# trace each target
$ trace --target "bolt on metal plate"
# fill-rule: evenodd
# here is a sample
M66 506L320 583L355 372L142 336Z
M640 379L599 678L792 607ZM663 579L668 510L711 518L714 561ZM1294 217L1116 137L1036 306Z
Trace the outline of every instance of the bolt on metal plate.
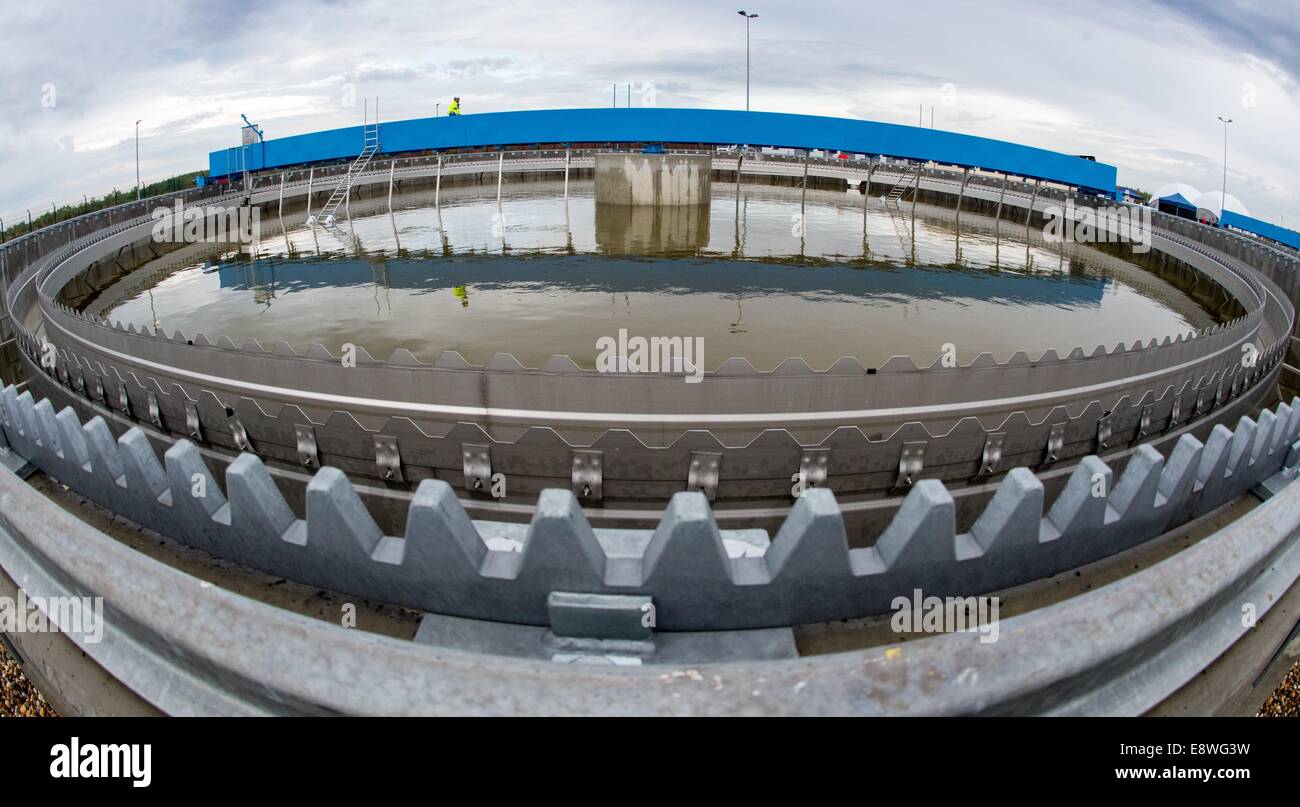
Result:
M1056 462L1059 458L1063 447L1066 427L1067 423L1057 423L1050 427L1046 445L1044 461L1041 465L1046 466Z
M990 476L997 472L1001 462L1003 449L1005 442L1006 434L1001 432L987 433L976 478Z
M198 409L196 403L191 401L185 401L184 406L187 432L190 438L196 441L202 441L202 432Z
M489 492L491 484L491 473L490 450L489 446L477 444L462 444L462 453L464 476L464 482L466 489L472 492Z
M386 481L399 482L406 482L402 473L397 437L388 435L374 435L373 439L377 464L382 478Z
M601 451L585 450L574 450L572 458L571 480L573 493L580 499L592 501L600 501L603 497L603 456Z
M900 455L898 476L894 488L904 489L913 486L923 468L924 453L927 446L927 441L904 442Z
M714 501L717 493L722 455L718 453L704 452L691 452L688 474L687 490L703 492L709 501Z
M800 478L805 489L827 486L828 474L830 449L805 449L802 453L800 463Z
M308 425L295 424L296 445L299 464L305 467L316 468L320 467L318 455L318 449L313 427Z

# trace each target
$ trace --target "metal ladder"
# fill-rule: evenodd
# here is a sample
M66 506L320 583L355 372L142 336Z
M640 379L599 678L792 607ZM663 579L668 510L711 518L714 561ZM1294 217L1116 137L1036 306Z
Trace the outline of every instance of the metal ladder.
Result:
M368 110L366 114L367 120L363 125L363 149L350 166L347 173L336 187L314 220L324 226L332 226L334 215L338 208L347 199L355 180L366 168L374 155L378 152L380 144L378 116L378 99L376 105L376 120L372 123L368 121Z
M886 196L886 202L892 202L897 205L902 197L912 185L915 176L920 169L920 165L909 167L908 171L902 176L891 190Z

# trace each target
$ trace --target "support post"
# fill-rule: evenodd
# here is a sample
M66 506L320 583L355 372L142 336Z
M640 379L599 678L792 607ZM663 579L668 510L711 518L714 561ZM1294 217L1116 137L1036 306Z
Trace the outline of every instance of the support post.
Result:
M740 195L741 174L743 166L744 153L742 149L738 154L738 159L736 173L736 217L738 222L739 217Z
M1041 189L1041 180L1035 180L1035 190L1028 209L1025 228L1025 241L1028 246L1028 241L1029 231L1033 216L1035 203Z
M392 207L392 199L394 186L395 164L395 160L390 162L390 175L388 191L388 207L391 213Z
M285 181L285 175L282 171L279 193L278 216L282 218L283 210L283 201Z
M868 169L866 183L864 188L863 225L863 230L864 244L866 243L868 227L868 222L867 222L869 202L870 195L871 181L874 169L873 165L869 164Z
M499 208L501 203L502 181L503 169L504 151L499 152L498 172L497 195L497 204Z
M801 217L802 217L806 201L806 194L811 150L805 150L805 157L802 183L801 204ZM802 221L801 228L802 230Z
M921 174L923 169L923 165L918 165L916 170L911 209L911 238L912 242L913 260L915 257L915 221L917 200L919 196L919 183Z
M312 191L314 178L314 167L309 170L309 180L307 196L307 217L311 218Z
M960 217L962 206L964 199L964 193L968 183L970 175L970 169L966 167L963 171L963 178L959 193L959 199L956 208L956 218L959 228Z

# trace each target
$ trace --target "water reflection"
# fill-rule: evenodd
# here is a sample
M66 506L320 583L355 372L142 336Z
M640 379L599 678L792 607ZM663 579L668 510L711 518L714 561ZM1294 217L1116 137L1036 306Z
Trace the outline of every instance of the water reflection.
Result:
M595 204L595 238L600 251L616 254L669 255L694 254L708 247L710 227L710 205L686 205L665 207Z
M503 199L443 188L438 207L403 206L391 211L353 202L352 219L336 229L312 231L286 218L287 232L266 235L253 254L171 255L143 268L97 302L93 309L121 321L206 334L336 347L350 341L381 357L401 346L428 360L450 348L479 364L504 351L535 367L552 354L568 354L584 366L594 366L596 340L626 327L631 334L705 338L705 367L715 367L730 356L744 356L763 369L796 355L821 368L848 354L873 367L900 353L930 360L950 341L963 361L987 350L1002 359L1019 349L1032 353L1168 336L1213 323L1211 316L1172 285L1116 257L1075 245L1050 249L1033 239L1019 244L1020 226L995 229L988 218L964 212L958 241L953 212L919 205L914 240L910 216L856 195L809 190L802 217L799 190L715 185L712 207L653 210L598 207L576 182L568 200L541 184L503 194Z

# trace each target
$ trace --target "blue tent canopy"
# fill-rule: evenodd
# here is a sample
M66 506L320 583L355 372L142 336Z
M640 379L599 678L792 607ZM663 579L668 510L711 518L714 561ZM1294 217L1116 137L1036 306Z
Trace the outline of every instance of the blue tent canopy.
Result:
M1168 196L1158 198L1158 203L1168 205L1195 212L1198 207L1192 203L1179 193L1175 193Z

